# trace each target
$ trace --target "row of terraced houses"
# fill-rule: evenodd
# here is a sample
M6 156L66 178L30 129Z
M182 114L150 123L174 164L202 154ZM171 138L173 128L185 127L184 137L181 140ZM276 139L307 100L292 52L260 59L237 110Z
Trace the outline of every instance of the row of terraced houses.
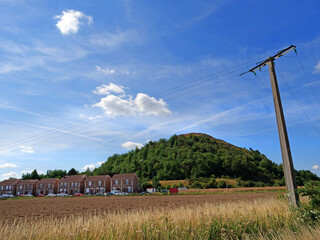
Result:
M83 175L69 175L65 176L61 179L57 178L44 179L38 180L27 180L11 179L0 182L0 195L14 195L18 196L22 194L29 194L36 195L41 194L45 195L50 194L64 193L70 195L80 193L89 195L99 193L104 194L112 191L116 191L130 193L137 193L139 189L139 180L136 174L115 174L112 178L108 175L89 176Z

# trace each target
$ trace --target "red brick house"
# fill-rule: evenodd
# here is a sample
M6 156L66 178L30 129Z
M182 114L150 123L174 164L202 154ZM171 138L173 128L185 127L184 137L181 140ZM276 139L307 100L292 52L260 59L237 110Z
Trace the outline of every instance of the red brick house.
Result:
M116 174L112 177L111 184L111 191L117 191L131 193L137 193L139 189L139 181L138 176L134 173L130 173L132 174Z
M103 194L107 192L110 192L111 177L108 175L99 175L97 176L89 176L85 181L85 194L94 194L99 193Z
M16 195L16 190L17 184L22 180L14 179L8 179L10 180L5 180L1 182L0 183L0 195L5 195L3 194L12 195Z
M61 193L65 193L69 195L72 195L78 193L84 193L84 189L85 181L87 177L86 175L67 175L61 179L59 185L58 192Z
M36 195L36 188L37 182L40 180L21 180L17 185L16 191L16 195L18 196L22 194L29 194Z
M43 194L45 195L54 193L55 195L58 191L58 186L60 181L59 178L51 178L47 179L42 179L37 183L36 188L36 193L39 194Z

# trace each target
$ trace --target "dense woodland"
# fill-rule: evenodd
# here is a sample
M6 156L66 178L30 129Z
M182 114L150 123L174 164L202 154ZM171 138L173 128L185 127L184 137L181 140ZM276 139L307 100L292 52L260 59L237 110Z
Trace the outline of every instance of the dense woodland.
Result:
M107 174L112 175L116 173L136 173L142 182L153 180L178 180L189 179L193 182L200 178L202 182L217 178L237 178L241 185L248 186L256 186L256 182L262 185L273 185L275 186L284 185L284 181L282 165L278 165L270 160L264 155L257 150L241 148L237 147L222 140L216 139L208 135L192 133L194 134L178 135L174 135L169 140L161 139L157 142L151 141L146 144L143 148L130 151L124 154L115 154L109 157L106 162L92 171L88 170L82 173L88 175L98 175ZM45 175L39 175L35 172L23 176L24 179L37 178L61 177L65 175L81 174L72 168L69 172L62 170L49 170ZM298 170L296 174L298 184L301 185L308 180L320 180L320 178L308 170Z

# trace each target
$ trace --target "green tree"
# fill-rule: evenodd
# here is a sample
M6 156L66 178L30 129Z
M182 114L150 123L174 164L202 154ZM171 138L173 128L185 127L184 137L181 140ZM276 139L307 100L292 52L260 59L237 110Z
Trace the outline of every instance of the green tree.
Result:
M32 179L36 179L40 180L40 177L36 169L34 169L30 175L31 180Z
M75 169L75 168L71 168L68 172L67 175L76 175L80 173Z

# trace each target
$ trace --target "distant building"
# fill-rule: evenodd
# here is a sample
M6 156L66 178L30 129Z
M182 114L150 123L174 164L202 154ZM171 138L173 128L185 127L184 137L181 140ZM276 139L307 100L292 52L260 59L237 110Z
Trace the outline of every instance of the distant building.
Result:
M21 180L17 185L16 191L16 195L18 196L22 194L29 194L36 195L36 185L39 180Z
M21 180L17 179L8 179L10 180L5 180L1 182L0 183L0 195L5 195L3 194L12 195L16 195L16 191L17 185Z
M67 175L61 179L59 185L58 192L61 193L65 193L69 195L72 195L78 193L84 193L84 189L85 181L87 177L86 175Z
M100 175L96 176L89 176L85 181L85 194L94 194L99 193L103 194L107 192L110 192L111 186L110 188L111 182L111 177L108 175Z
M43 194L45 195L54 193L55 195L58 191L59 183L60 182L59 178L51 178L47 179L42 179L37 183L36 188L36 193L39 194Z
M131 193L137 193L139 189L139 181L138 176L134 173L130 173L132 174L116 174L112 177L111 184L111 191L117 191Z

